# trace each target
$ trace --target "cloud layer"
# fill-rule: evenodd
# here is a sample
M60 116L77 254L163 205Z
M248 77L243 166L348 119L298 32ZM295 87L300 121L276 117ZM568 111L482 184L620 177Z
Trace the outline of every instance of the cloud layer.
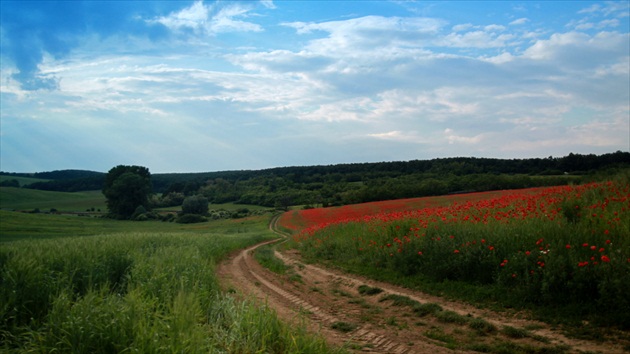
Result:
M415 4L345 2L324 10L312 3L270 2L64 2L55 7L48 3L2 2L1 158L3 171L35 171L66 168L83 168L104 171L119 163L142 164L157 172L253 169L277 166L422 159L447 156L524 157L609 152L630 149L630 40L627 2L585 2L526 4L501 3L500 11L484 2Z

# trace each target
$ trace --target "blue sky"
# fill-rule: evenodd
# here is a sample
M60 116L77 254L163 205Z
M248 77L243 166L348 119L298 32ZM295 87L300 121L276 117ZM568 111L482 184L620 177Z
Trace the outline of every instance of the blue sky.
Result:
M362 162L395 161L460 156L511 158L564 156L571 152L598 154L630 149L630 10L628 1L481 1L154 1L0 1L0 11L0 171L31 172L71 168L105 171L118 164L146 165L153 173L213 171Z

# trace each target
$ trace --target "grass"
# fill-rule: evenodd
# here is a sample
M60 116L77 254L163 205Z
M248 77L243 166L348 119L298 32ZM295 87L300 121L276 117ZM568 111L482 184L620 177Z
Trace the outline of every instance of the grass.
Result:
M360 285L358 288L359 295L360 294L369 296L379 294L379 293L383 292L383 289L377 287L373 287L366 285Z
M94 208L96 210L106 211L106 199L101 191L93 191L75 192L71 193L39 190L23 188L7 187L0 187L0 209L19 210L31 210L38 209L43 212L54 208L59 211L68 212L86 212L86 210Z
M284 264L284 262L275 256L274 251L274 245L268 245L257 248L254 254L255 259L264 267L277 274L285 275L290 267Z
M353 323L338 321L339 322L334 322L331 326L332 329L345 333L351 332L355 330L357 327L357 325Z
M228 292L221 292L215 273L216 263L235 250L274 237L266 228L270 215L242 220L225 220L195 225L182 225L154 222L130 223L110 220L53 215L27 214L2 211L0 227L3 241L8 234L14 241L0 243L0 351L17 353L40 352L108 353L115 352L165 352L304 353L343 352L343 350L329 347L322 338L307 334L305 325L288 325L282 322L271 309L248 300L238 300Z

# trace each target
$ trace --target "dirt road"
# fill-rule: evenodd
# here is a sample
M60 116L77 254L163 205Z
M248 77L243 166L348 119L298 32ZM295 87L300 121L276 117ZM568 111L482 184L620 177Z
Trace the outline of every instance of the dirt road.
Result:
M240 251L219 266L218 274L224 286L247 296L253 296L272 307L285 322L305 321L312 331L321 333L331 344L346 347L350 352L391 353L418 353L489 352L493 349L504 348L505 352L531 352L535 348L558 350L553 352L581 353L586 352L607 354L624 353L627 338L616 341L594 342L569 338L547 324L525 319L523 313L498 313L414 291L348 274L313 264L303 264L297 251L275 252L276 257L280 258L290 269L285 275L279 275L264 268L254 259L253 253L259 247L282 239L259 244ZM437 312L422 311L420 304L431 304L427 309L439 307Z

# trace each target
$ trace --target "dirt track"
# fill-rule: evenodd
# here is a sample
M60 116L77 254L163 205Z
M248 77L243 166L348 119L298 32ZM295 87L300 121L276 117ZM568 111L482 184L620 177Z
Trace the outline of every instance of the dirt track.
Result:
M523 347L543 347L562 346L572 353L588 352L599 353L624 353L623 344L610 341L601 343L567 338L558 331L543 323L523 319L521 314L497 313L460 303L447 301L441 298L343 273L316 265L302 263L297 252L275 252L276 256L292 269L285 275L275 274L260 266L253 257L254 249L277 240L262 243L240 251L219 266L218 275L226 288L231 288L246 296L253 296L270 306L287 322L305 321L312 331L321 333L331 344L343 346L354 352L393 353L439 353L467 352L461 348L475 346L481 348L510 342ZM402 295L421 303L438 303L444 310L452 311L467 317L481 318L494 325L498 330L482 334L471 329L468 325L446 322L433 316L418 317L409 306L397 306L391 301L380 301L385 294ZM527 330L528 335L523 338L507 336L499 330L506 326ZM361 295L357 289L361 284L379 288L384 291L377 295Z

